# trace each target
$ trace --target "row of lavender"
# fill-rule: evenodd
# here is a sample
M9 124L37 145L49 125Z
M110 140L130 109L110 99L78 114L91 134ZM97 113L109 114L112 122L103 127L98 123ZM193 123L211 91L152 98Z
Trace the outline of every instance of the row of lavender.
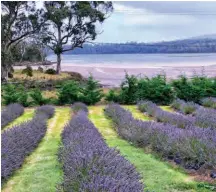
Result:
M138 107L141 112L145 112L149 115L155 118L157 121L165 123L169 123L173 125L175 125L180 128L197 127L205 128L209 128L213 129L216 128L216 110L214 109L210 109L202 107L196 104L193 104L194 108L196 107L196 109L194 109L194 115L187 116L183 114L169 112L163 110L154 103L150 101L141 101L139 102L138 103ZM182 108L186 106L190 107L192 110L192 103L190 102L187 103L181 100L176 100L172 105L175 109L178 105L183 107L178 108Z
M116 126L116 130L120 136L140 146L149 146L153 150L160 154L166 158L173 159L177 163L182 165L186 168L193 169L198 169L202 166L210 167L212 168L216 166L216 130L197 128L189 127L186 129L182 129L170 124L159 123L152 121L143 121L134 119L131 113L123 108L117 104L109 104L105 110L105 114L112 119Z
M15 104L11 104L5 107L6 108L2 110L1 115L1 127L2 129L7 125L18 117L22 115L24 111L24 107L22 105L14 103Z
M5 182L13 173L16 170L22 165L25 159L25 157L29 155L38 145L41 140L44 136L46 132L47 128L47 120L53 116L55 111L54 107L46 105L38 108L36 110L34 118L32 120L17 126L15 126L11 128L6 130L2 133L1 156L1 177L3 182Z
M202 102L205 107L199 105L192 102L186 102L182 100L178 99L173 102L171 106L175 109L181 113L185 114L185 115L189 114L194 117L194 123L198 126L203 127L207 127L216 128L216 109L212 108L206 108L207 106L209 107L213 107L214 105L214 98L207 98L202 101ZM216 103L216 98L215 101Z
M205 98L201 100L201 104L205 107L207 107L211 108L216 109L216 98L214 97L209 97Z
M72 108L74 112L74 116L66 126L62 134L62 145L59 151L59 159L62 164L62 166L64 173L62 185L58 186L59 191L96 191L110 191L139 192L143 191L143 185L140 181L140 175L136 171L134 166L132 165L114 149L109 148L96 128L88 119L87 114L87 107L82 104L74 104Z

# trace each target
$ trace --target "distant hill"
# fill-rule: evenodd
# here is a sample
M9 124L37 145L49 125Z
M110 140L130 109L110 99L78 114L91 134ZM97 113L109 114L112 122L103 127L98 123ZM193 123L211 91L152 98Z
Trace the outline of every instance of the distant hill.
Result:
M216 34L207 34L209 35L205 35L189 38L192 39L211 39L215 40L216 38Z
M68 55L73 54L139 54L162 53L216 53L216 34L212 34L210 35L205 35L197 37L194 37L187 39L171 41L167 41L154 43L138 43L134 42L124 43L105 43L89 44L85 44L82 48L78 48L74 50L64 53ZM66 47L70 47L67 44Z

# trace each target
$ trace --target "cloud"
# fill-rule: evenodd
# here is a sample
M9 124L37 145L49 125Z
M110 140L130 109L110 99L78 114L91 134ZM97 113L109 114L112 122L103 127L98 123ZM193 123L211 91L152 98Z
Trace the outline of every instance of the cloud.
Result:
M131 6L132 2L130 5L125 5L118 2L119 3L114 3L114 13L118 14L122 14L124 15L123 22L125 25L146 25L151 26L155 25L160 26L174 26L189 25L193 23L195 19L193 16L181 15L172 15L172 16L162 13L158 14L157 12L153 12L152 10L149 10L144 7L140 8Z

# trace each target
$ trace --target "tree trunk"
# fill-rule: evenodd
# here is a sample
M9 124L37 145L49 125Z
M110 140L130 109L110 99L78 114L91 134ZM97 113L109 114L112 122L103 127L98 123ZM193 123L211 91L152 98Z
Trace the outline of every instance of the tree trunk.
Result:
M61 26L58 26L58 38L57 51L58 49L57 54L57 62L56 73L59 74L60 74L61 70L61 51L60 53L61 49L61 45L62 47L61 42Z
M5 67L1 66L1 81L7 81L8 79L8 72L7 67Z
M60 74L61 70L61 54L57 54L57 62L56 73L59 74Z

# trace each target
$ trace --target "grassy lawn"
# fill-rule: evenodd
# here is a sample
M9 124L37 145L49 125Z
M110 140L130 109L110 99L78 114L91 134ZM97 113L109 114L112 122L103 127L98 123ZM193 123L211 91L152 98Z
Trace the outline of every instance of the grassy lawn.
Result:
M25 74L22 74L22 70L20 69L16 69L14 73L12 74L14 75L12 81L13 79L24 80L60 80L65 79L70 77L70 75L68 73L64 72L60 73L62 74L55 75L43 73L36 70L33 70L33 75L34 76L30 77Z
M136 118L142 120L153 120L153 118L146 115L138 110L136 105L124 105L123 107L128 110L133 114L134 118Z
M175 111L172 107L168 106L160 106L161 108L162 109L169 112L174 112Z
M66 123L70 117L70 108L68 107L56 108L56 113L54 117L48 121L48 129L46 135L40 143L38 147L26 160L24 164L21 169L17 171L4 187L2 191L5 192L52 192L56 191L56 184L60 182L62 175L62 171L57 158L57 154L61 137L60 139L60 134Z
M124 156L131 162L132 162L143 177L143 181L146 185L146 189L156 192L178 192L182 191L193 192L205 192L210 190L202 188L197 188L198 184L189 176L182 172L179 168L175 168L171 166L171 165L167 163L162 161L150 154L145 153L144 149L135 147L131 144L125 140L119 138L114 130L111 120L106 118L103 112L103 106L92 106L90 108L89 119L93 122L100 132L105 139L107 143L110 147L116 147L121 153ZM146 117L136 109L136 106L123 106L133 112L133 115L137 118L144 119L149 119Z
M34 115L34 109L32 108L26 108L23 114L19 117L6 126L3 130L5 130L5 129L13 127L14 125L18 125L24 122L32 119Z

